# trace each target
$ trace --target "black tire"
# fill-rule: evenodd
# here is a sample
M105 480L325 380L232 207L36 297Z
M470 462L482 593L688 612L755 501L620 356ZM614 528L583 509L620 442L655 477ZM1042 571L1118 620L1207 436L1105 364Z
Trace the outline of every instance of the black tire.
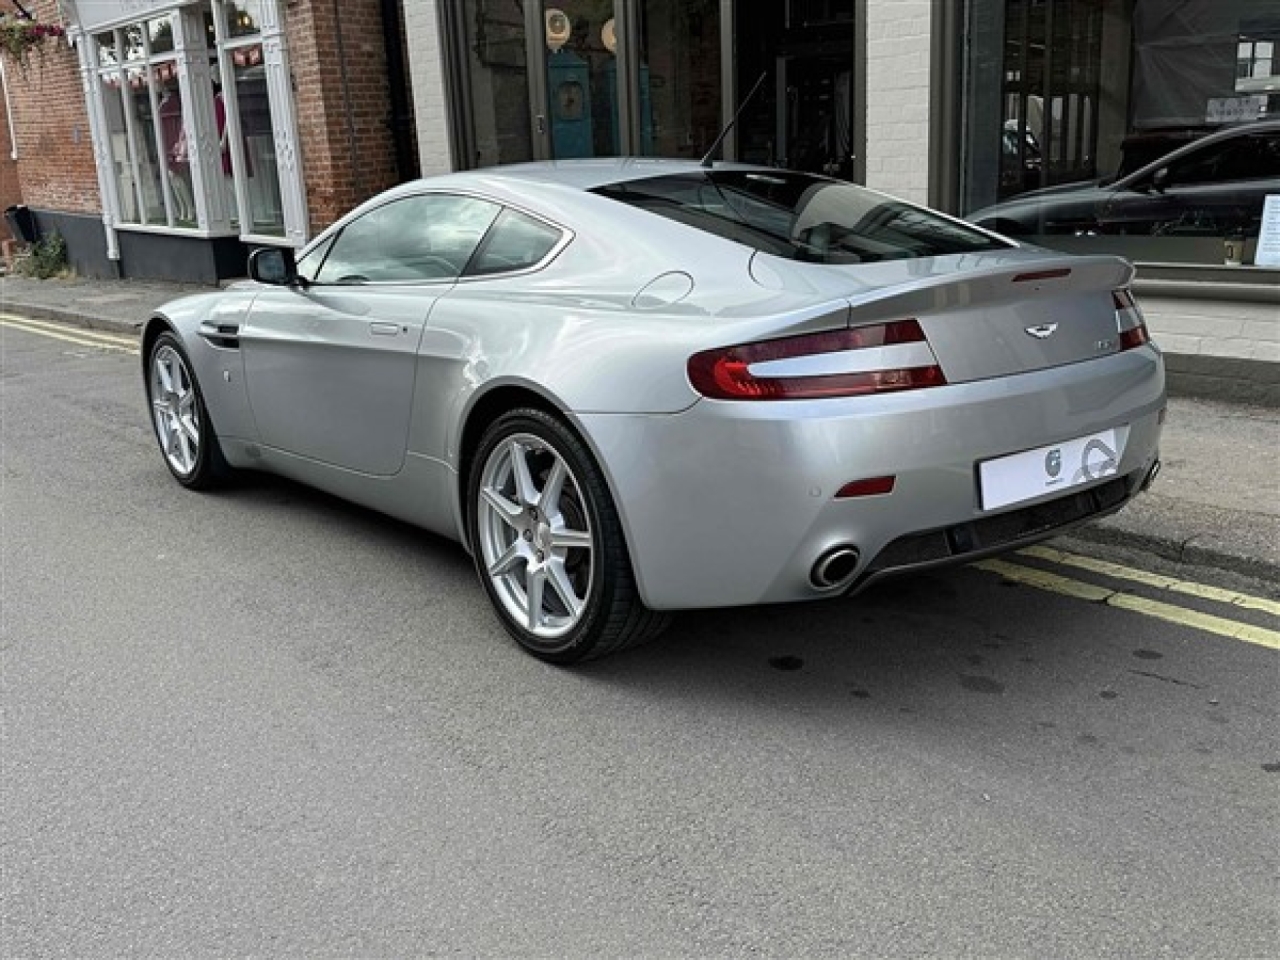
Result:
M171 332L165 331L156 338L148 355L145 380L150 419L165 463L173 476L184 487L195 490L212 489L224 482L230 471L224 458L191 363L181 341ZM157 364L164 366L171 389L167 389ZM173 429L166 430L165 422Z
M517 409L504 414L488 427L480 442L467 480L468 534L479 578L503 626L529 654L554 664L569 664L610 654L653 638L665 628L670 617L647 609L639 597L619 517L601 473L588 449L564 423L539 409ZM525 496L518 490L515 459L523 459L537 496ZM549 492L557 457L566 469L556 491ZM591 546L563 546L566 540ZM496 493L505 509L495 506ZM509 557L499 573L498 563ZM571 601L581 603L576 612Z

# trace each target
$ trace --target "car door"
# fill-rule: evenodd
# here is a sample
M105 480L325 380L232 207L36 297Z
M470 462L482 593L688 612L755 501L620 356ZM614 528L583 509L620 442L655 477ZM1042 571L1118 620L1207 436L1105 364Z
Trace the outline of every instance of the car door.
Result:
M437 299L451 288L501 208L482 199L443 193L427 193L396 198L359 216L300 260L298 285L266 289L258 296L240 332L247 391L261 442L269 447L361 473L384 476L398 472L404 461L413 403L416 355L424 326Z

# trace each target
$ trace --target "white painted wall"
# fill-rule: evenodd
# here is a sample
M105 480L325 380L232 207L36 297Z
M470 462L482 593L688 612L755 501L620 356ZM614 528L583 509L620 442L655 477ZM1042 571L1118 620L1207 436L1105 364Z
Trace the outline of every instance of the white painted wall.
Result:
M414 105L419 157L422 175L428 176L452 170L449 146L449 126L447 118L441 29L436 0L410 0L404 5L409 67Z
M866 125L866 185L923 205L928 200L928 162L930 107L931 0L867 0Z
M1280 313L1274 305L1251 303L1151 296L1139 293L1139 301L1153 339L1161 348L1170 353L1206 357L1280 362Z

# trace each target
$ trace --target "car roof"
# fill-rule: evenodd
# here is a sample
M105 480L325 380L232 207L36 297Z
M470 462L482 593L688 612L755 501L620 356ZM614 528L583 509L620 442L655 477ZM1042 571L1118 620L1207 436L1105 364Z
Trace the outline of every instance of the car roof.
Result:
M551 184L583 190L590 190L610 184L639 180L657 176L675 175L704 170L697 161L680 159L621 157L532 162L477 169L470 172L478 176Z
M534 184L575 191L586 192L608 185L636 181L659 176L675 176L692 173L707 173L708 169L695 160L645 157L608 157L528 162L479 168L427 177L401 185L392 192L396 194L418 192L424 189L503 188L520 193L522 188ZM755 165L717 161L713 169L718 171L764 169Z

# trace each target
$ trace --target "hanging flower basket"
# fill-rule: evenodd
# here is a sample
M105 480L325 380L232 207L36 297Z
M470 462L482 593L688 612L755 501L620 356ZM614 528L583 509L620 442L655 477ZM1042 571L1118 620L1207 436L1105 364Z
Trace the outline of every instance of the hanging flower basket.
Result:
M33 51L43 61L45 42L51 39L55 40L64 36L66 31L60 25L40 23L30 19L0 13L0 50L19 66L20 70L25 74Z

